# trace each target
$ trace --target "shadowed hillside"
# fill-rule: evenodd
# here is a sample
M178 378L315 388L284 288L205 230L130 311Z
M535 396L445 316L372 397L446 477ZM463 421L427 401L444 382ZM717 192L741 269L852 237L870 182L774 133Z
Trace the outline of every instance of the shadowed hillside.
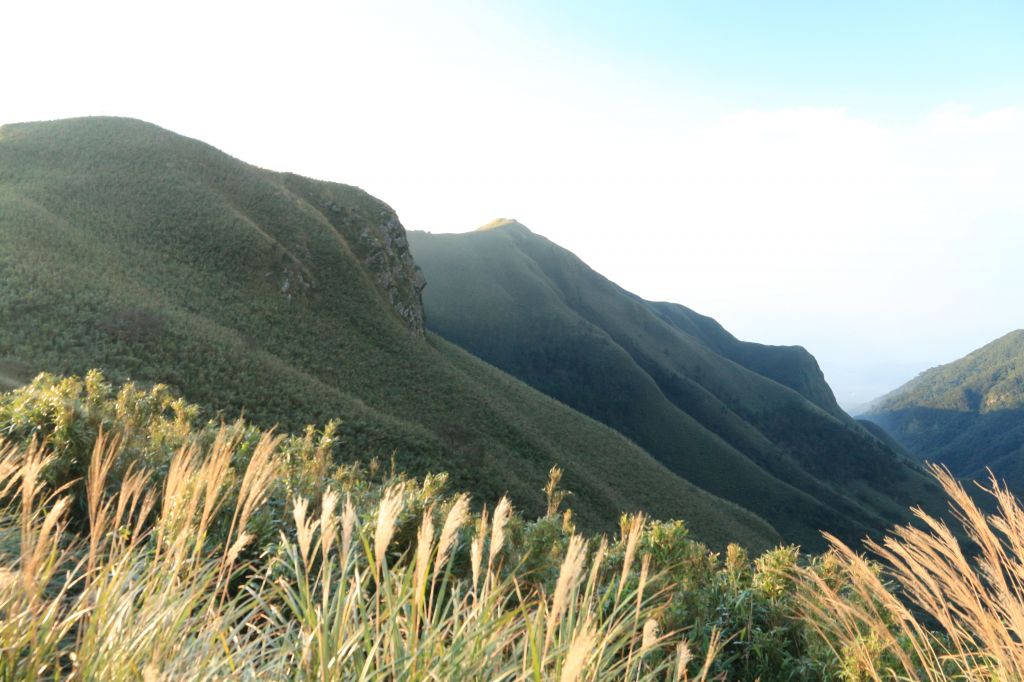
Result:
M1024 330L1016 330L954 362L928 370L902 387L878 400L866 417L880 425L907 449L921 458L947 465L958 477L987 479L987 467L1019 493L1024 491Z
M684 518L697 535L719 549L732 539L760 549L780 537L762 520L683 481L617 433L540 394L423 330L419 292L424 284L408 251L404 229L390 207L356 188L256 169L205 145L139 121L99 118L4 126L0 131L0 389L17 385L40 371L67 374L101 368L110 380L169 384L194 402L223 409L226 417L243 413L256 424L291 429L341 419L336 452L343 459L379 457L412 474L449 471L454 486L494 502L505 490L526 514L542 514L548 468L557 463L565 469L565 485L576 493L574 508L584 527L613 528L622 511L644 509L658 518Z
M822 527L853 540L905 517L906 503L931 503L938 491L918 467L841 412L813 357L800 347L775 347L738 341L713 320L676 304L647 302L611 283L567 251L513 221L498 221L474 233L439 235L410 232L411 249L430 283L424 294L429 328L544 392L622 432L683 477L764 517L789 540L817 548Z

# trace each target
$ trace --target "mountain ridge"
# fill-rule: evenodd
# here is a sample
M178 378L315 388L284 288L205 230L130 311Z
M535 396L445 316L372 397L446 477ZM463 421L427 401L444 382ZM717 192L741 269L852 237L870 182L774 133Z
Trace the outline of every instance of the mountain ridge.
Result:
M413 254L430 283L424 292L428 328L544 392L623 432L680 475L767 518L789 540L813 547L820 542L819 528L839 529L852 538L876 531L901 514L906 496L929 498L936 491L919 469L841 411L812 356L800 347L770 347L738 341L714 321L675 304L649 302L627 292L560 247L533 232L498 228L461 234L408 233ZM826 462L821 457L832 448L840 451Z
M918 457L947 465L955 474L968 478L986 480L990 470L1017 491L1024 491L1024 370L1024 330L1015 330L952 362L927 370L897 389L876 400L864 417L879 425L896 440Z

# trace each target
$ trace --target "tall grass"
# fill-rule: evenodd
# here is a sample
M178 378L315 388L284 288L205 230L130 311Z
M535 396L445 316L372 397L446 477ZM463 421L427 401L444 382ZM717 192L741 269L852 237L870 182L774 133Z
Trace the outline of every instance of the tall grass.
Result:
M994 513L987 514L947 469L933 467L932 471L951 500L953 516L962 528L961 540L945 522L915 509L922 527L900 526L881 542L867 542L867 549L879 558L872 562L831 536L830 572L803 571L805 616L842 662L846 678L873 680L1024 680L1024 507L994 476L985 490L994 500Z
M546 489L545 517L526 521L506 498L480 512L467 494L446 494L443 474L414 480L373 466L337 463L329 451L334 427L300 437L262 432L241 422L195 428L181 418L188 406L152 400L153 395L123 390L115 400L95 403L107 415L95 429L83 429L76 403L51 392L20 395L18 414L36 414L41 403L61 412L51 427L7 428L8 443L0 442L0 679L45 679L403 679L592 680L596 679L881 680L1024 680L1024 508L994 480L989 486L994 512L985 512L945 470L933 472L952 500L960 532L919 511L919 527L896 528L886 540L868 545L871 561L831 537L832 551L820 557L802 556L796 547L781 547L754 558L733 544L722 557L691 538L685 523L624 515L616 538L578 535L554 469Z
M704 660L693 661L689 642L678 632L659 632L666 594L650 589L649 556L638 550L643 519L626 522L623 565L610 566L607 540L589 541L575 534L568 538L553 585L529 578L520 565L506 565L504 547L515 517L507 498L474 521L465 495L423 508L417 532L404 551L399 538L402 510L415 505L415 491L403 484L389 485L373 508L358 508L351 497L326 488L318 499L294 498L290 523L274 546L253 549L250 525L255 510L265 503L281 470L280 437L264 433L239 476L232 467L239 445L238 430L225 426L209 445L186 444L175 452L159 485L148 471L128 465L116 486L108 479L122 456L120 437L97 438L85 477L86 519L80 524L70 516L71 486L48 488L44 475L53 458L42 444L0 445L0 679L201 679L404 680L473 679L506 680L706 679L719 643L717 635Z

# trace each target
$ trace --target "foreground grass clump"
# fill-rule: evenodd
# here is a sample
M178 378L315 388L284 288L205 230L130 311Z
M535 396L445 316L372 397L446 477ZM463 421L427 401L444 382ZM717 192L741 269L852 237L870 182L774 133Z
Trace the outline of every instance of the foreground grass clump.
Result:
M195 424L195 408L162 389L112 388L94 374L83 380L51 380L0 397L0 679L485 679L512 680L630 679L857 680L1004 680L1024 678L1019 633L1024 622L1024 511L1006 490L992 485L999 513L987 517L947 473L936 471L976 548L962 549L943 523L922 513L923 528L900 528L882 543L869 545L881 561L868 561L837 541L820 557L801 556L796 547L780 547L752 559L736 544L720 555L690 537L685 523L624 515L615 539L579 535L557 469L551 471L545 515L531 521L516 513L507 497L488 510L464 494L448 494L443 474L415 480L381 466L340 462L333 445L337 424L295 436L261 431L242 422Z
M377 467L338 464L330 459L332 428L295 438L259 431L240 422L191 429L188 416L195 409L159 389L147 392L129 386L88 406L58 399L61 391L24 392L4 398L0 466L0 679L218 679L222 678L303 679L705 679L722 635L712 629L707 641L689 641L683 633L665 628L665 584L644 546L654 525L639 516L625 518L620 540L586 539L576 533L569 512L562 514L557 470L548 489L548 515L530 523L517 516L506 498L492 510L473 511L468 495L445 495L443 475L415 481Z
M507 499L489 511L466 495L449 494L444 474L414 480L381 465L346 462L334 424L296 436L267 433L241 422L198 422L197 409L158 386L145 391L129 383L116 390L94 372L83 379L42 377L23 389L0 396L0 439L6 439L0 565L4 572L0 654L10 675L23 678L80 675L103 667L135 678L147 670L165 675L359 678L422 677L434 674L506 679L558 679L573 649L583 677L732 678L790 679L827 670L832 654L806 637L811 631L793 617L796 592L788 576L798 557L794 548L781 548L751 561L737 545L721 556L692 538L685 523L626 515L615 538L580 537L556 468L542 494L547 500L543 516L532 520L515 513Z
M504 551L513 511L506 500L474 521L465 495L423 509L410 551L394 555L404 511L418 502L411 483L388 485L375 509L357 509L352 497L330 490L315 502L296 497L292 506L293 524L268 556L245 562L241 557L254 538L248 526L281 472L280 437L264 433L239 476L233 507L224 508L238 438L225 426L208 449L185 445L172 456L160 490L145 469L129 466L116 492L108 493L108 477L121 454L120 438L98 438L85 477L88 531L77 534L69 530L71 501L67 487L49 490L42 477L55 458L40 445L0 447L0 493L7 504L0 521L0 679L45 679L67 676L88 679L211 679L227 677L285 679L593 679L606 676L635 679L686 679L691 669L703 680L711 659L694 665L687 640L677 633L660 633L657 619L665 596L651 589L649 558L637 555L643 522L634 517L622 542L626 552L613 570L607 540L592 549L583 538L570 532L553 586L523 581L506 568ZM225 533L213 542L215 521L221 514L230 519ZM466 559L462 539L468 539L468 571L461 564Z
M901 526L881 542L865 543L879 561L870 561L832 537L831 576L807 571L800 574L806 618L843 663L842 671L847 679L936 681L943 680L1022 680L1024 671L1024 507L994 476L985 490L995 501L995 513L987 514L947 469L935 466L932 471L951 500L954 517L962 528L963 543L946 523L917 509L921 527Z

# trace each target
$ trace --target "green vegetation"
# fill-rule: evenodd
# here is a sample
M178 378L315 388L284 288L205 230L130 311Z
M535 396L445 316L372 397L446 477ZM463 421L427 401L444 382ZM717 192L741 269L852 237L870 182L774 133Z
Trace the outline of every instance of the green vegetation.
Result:
M162 388L147 393L130 386L107 398L99 376L93 374L80 401L58 404L58 419L38 418L54 411L56 385L39 383L12 396L5 412L8 433L22 435L0 449L0 679L375 679L593 679L598 675L662 680L677 670L703 680L707 669L678 632L660 634L647 624L660 612L659 573L636 548L661 526L633 517L625 539L592 551L554 506L549 517L528 524L514 515L506 497L494 509L473 519L466 496L443 495L444 477L415 481L329 461L331 429L318 436L286 437L261 432L243 423L188 429L197 408L169 399ZM708 642L693 641L713 658L721 636L714 630ZM88 440L97 416L103 417L105 433ZM82 471L84 477L62 483L70 471ZM528 546L542 546L545 552L526 557Z
M939 489L917 464L862 427L840 410L813 357L802 348L766 346L738 341L713 320L676 304L647 302L608 281L570 253L513 221L498 221L479 231L466 234L409 233L411 248L429 283L423 294L428 326L435 332L547 394L612 427L638 443L676 473L704 489L746 507L771 523L785 539L811 549L825 547L818 530L826 529L851 543L908 517L906 507L911 504L941 509Z
M1008 483L1015 492L1024 492L1024 329L1006 335L954 362L928 370L902 387L878 400L867 417L881 426L902 445L919 457L944 464L961 478L986 479L988 469Z
M476 514L467 495L449 493L443 474L416 480L382 466L338 463L336 425L294 436L264 432L238 419L228 424L196 421L200 408L173 397L161 386L145 391L129 384L115 392L94 372L83 380L44 378L2 398L0 449L0 679L173 680L177 679L414 680L459 679L526 680L982 680L1018 679L1024 669L1016 627L1024 607L1020 555L1023 511L1009 493L996 489L998 516L985 517L951 477L939 475L962 514L968 536L983 550L976 567L939 521L925 517L930 533L904 527L874 549L885 562L872 564L838 541L821 557L801 556L795 547L779 547L752 560L737 544L718 554L692 539L683 523L625 515L612 537L580 535L565 503L578 498L560 487L561 471L550 471L543 516L532 520L517 513L506 498Z
M255 169L208 146L135 120L100 118L4 126L0 149L0 388L11 388L41 372L82 375L98 367L112 383L166 384L200 406L200 418L244 416L256 425L298 432L308 423L342 422L332 449L346 461L380 459L416 476L446 471L453 485L492 505L506 493L526 514L539 515L546 505L542 490L550 468L558 464L575 495L574 509L580 528L612 530L621 513L644 510L655 518L683 518L696 535L718 550L734 540L756 551L776 544L779 534L754 515L690 485L615 432L542 395L435 336L422 334L418 290L422 283L408 252L404 232L390 207L355 188ZM85 389L53 388L57 396Z

